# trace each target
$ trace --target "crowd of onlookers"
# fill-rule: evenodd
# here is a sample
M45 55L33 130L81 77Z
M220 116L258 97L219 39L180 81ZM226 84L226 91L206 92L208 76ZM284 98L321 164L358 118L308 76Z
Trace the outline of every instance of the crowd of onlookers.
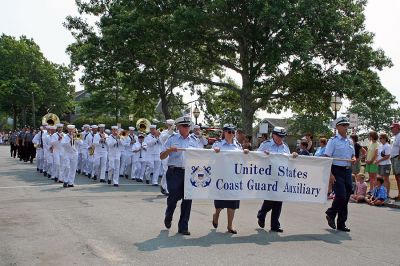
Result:
M10 133L11 135L11 130L10 132L4 131L0 131L0 145L3 144L8 144L9 138Z
M391 130L393 141L391 141L388 134L383 132L379 133L371 130L368 134L368 144L364 146L360 146L358 136L354 134L350 136L354 146L356 161L352 166L354 194L351 196L350 201L355 202L366 202L371 205L382 206L389 197L390 189L390 182L389 177L391 173L394 174L397 182L398 190L400 189L400 161L399 157L400 137L400 123L392 123ZM324 156L325 149L328 141L325 137L320 137L318 147L314 152L313 142L313 138L311 134L306 134L302 139L298 141L297 152L301 155L305 155ZM334 198L334 191L332 191L333 184L329 183L328 198L330 199ZM400 200L400 195L393 198L395 200ZM369 182L369 189L367 183L367 182Z

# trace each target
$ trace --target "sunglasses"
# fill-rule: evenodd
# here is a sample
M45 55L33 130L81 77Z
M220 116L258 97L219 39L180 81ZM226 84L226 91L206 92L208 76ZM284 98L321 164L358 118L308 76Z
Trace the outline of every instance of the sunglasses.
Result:
M224 131L229 134L234 134L235 132L236 131L229 130L228 131Z

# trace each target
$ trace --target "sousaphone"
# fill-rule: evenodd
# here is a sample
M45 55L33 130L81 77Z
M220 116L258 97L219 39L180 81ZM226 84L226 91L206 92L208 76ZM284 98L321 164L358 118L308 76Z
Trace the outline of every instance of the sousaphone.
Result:
M148 133L150 130L150 125L151 125L150 121L144 118L141 118L137 120L136 127L138 130L139 131L143 133Z
M42 117L42 124L46 123L51 126L53 126L60 123L60 119L59 118L56 114L50 113L46 114L46 115Z

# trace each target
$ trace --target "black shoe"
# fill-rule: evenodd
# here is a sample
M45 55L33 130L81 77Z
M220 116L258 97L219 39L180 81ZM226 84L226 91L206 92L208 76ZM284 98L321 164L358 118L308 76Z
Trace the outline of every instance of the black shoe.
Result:
M281 233L283 232L283 229L280 228L274 229L271 228L271 231Z
M68 187L68 183L63 183L63 187L65 188Z
M164 195L169 196L169 193L168 192Z
M43 170L39 170L40 173L43 173Z
M326 217L328 224L332 229L336 229L336 227L334 219L332 218L328 215L326 215Z
M213 213L212 220L212 224L215 229L218 227L218 223L214 222L214 215Z
M119 175L120 178L124 176L123 175Z
M58 182L58 178L54 178L54 182Z
M179 230L178 233L184 235L190 235L191 233L187 230Z
M107 182L103 179L100 179L100 183L105 183Z
M340 226L342 227L337 227L337 230L340 231L346 232L350 232L350 229L345 226Z
M47 175L48 177L48 179L52 179L51 175Z
M115 187L116 187L120 186L117 184L112 185Z
M152 184L152 186L157 186L158 188L158 184Z
M149 184L151 182L148 180L146 180L146 184Z
M166 194L166 190L161 186L160 185L161 192L164 196Z
M110 184L111 184L111 180L108 180L107 183Z
M61 183L65 183L63 181L60 180L57 182Z
M39 172L39 168L37 168L38 173Z
M228 232L232 234L237 234L237 231L233 229L228 229Z
M81 172L81 170L77 170L77 173L80 174Z
M43 174L45 177L48 176L48 173L44 171Z
M265 220L262 220L258 218L258 225L262 228L266 227L265 226Z
M73 184L69 184L68 187L74 187L74 185Z
M125 175L125 178L128 179L128 175Z
M137 182L143 182L143 180L141 179L136 179Z
M97 180L97 177L95 176L94 175L93 180Z
M164 220L164 224L167 229L170 229L171 228L171 224L172 220L165 218Z

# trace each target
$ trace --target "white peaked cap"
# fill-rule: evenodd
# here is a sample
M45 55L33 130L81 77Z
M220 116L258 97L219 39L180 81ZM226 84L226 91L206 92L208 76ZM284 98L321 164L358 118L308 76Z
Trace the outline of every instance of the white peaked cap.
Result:
M112 126L111 129L118 129L118 126Z
M150 129L155 129L156 127L156 125L150 125Z
M134 132L135 128L133 127L129 127L129 130L132 131L133 130Z
M57 129L59 127L63 127L65 125L61 124L56 124Z
M92 125L92 129L97 129L99 127L96 125Z
M67 128L70 129L75 129L75 125L68 125Z
M98 127L101 128L105 128L105 124L99 124Z

